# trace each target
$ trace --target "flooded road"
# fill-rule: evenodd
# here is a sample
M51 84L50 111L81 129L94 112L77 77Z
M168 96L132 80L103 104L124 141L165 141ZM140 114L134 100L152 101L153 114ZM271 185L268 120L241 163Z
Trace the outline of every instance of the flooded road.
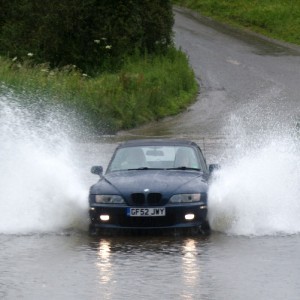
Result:
M299 236L256 238L228 236L214 233L209 238L167 237L163 238L147 237L122 237L90 239L85 234L74 234L70 236L49 235L15 236L1 238L1 265L6 267L1 273L1 296L5 299L225 299L297 299L299 295L299 256L300 246Z
M14 102L19 96L1 86L0 98L0 153L1 157L0 204L0 299L9 299L225 299L299 299L300 289L300 201L300 165L299 136L295 128L299 118L300 70L300 51L296 48L291 48L231 29L176 9L175 38L178 45L187 52L201 87L198 101L183 114L127 132L90 142L74 142L68 133L76 127L62 112L50 112L41 120L37 119L32 108L22 109ZM106 166L113 150L118 142L126 139L152 136L184 137L196 141L203 149L209 163L219 162L223 166L211 187L209 200L210 220L213 231L209 237L159 236L88 237L88 233L87 196L89 186L97 180L96 176L89 173L90 166L97 164Z

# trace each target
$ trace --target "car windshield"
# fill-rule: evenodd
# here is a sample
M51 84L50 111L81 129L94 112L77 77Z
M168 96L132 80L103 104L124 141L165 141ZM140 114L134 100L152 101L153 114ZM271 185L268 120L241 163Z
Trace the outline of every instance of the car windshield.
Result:
M195 150L193 147L185 146L136 146L132 147L126 147L118 149L115 154L108 168L107 172L117 171L121 170L140 169L201 169L200 163Z

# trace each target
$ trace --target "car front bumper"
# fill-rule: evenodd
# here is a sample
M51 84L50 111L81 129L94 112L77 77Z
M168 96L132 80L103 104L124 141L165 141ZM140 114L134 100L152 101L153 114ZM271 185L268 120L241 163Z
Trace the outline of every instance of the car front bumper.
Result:
M207 206L199 203L192 203L194 204L182 205L174 205L164 206L165 210L165 216L146 217L142 216L137 217L129 216L127 213L128 206L114 206L100 205L96 204L91 206L89 211L91 223L95 228L128 229L141 229L186 228L197 227L202 225L207 220ZM101 215L104 220L101 220ZM189 216L187 220L187 215Z

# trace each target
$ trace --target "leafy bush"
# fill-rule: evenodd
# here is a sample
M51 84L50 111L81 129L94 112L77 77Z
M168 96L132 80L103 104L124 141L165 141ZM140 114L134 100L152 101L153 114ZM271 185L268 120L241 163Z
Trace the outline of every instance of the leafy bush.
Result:
M121 65L124 57L137 51L150 53L166 51L167 47L172 43L172 36L173 14L170 0L83 0L53 0L49 1L31 0L0 0L0 54L11 57L25 58L29 54L35 63L43 63L48 62L52 67L73 64L86 71L115 68Z

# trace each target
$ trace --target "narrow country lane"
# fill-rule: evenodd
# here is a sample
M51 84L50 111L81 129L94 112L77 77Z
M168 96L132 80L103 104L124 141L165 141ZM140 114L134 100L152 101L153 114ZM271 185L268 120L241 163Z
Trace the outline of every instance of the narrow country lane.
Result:
M219 136L223 134L233 116L245 120L245 126L252 131L273 128L278 123L293 127L300 114L300 67L300 47L286 45L279 42L274 42L254 34L247 33L215 22L184 9L175 8L175 42L189 57L190 61L200 85L200 93L196 102L184 113L172 118L131 131L132 134L143 135L159 135L184 136L196 138Z

